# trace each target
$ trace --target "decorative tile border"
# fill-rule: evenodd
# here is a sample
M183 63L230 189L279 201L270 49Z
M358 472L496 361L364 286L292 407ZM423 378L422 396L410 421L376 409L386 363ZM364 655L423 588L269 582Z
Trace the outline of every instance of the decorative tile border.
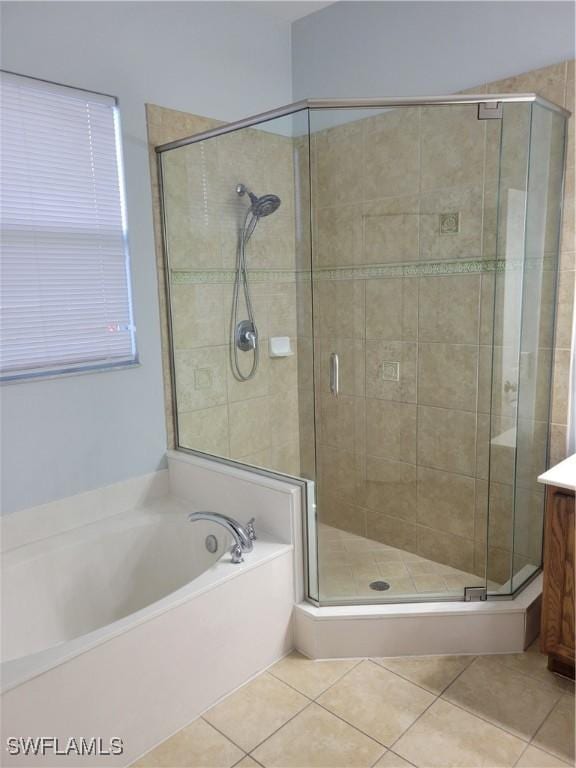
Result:
M449 260L433 262L419 262L395 264L381 264L353 267L323 267L316 269L316 274L320 279L339 280L362 279L372 279L396 277L425 276L463 274L475 274L487 272L504 271L505 267L505 262L501 260Z
M171 269L171 280L172 284L206 284L233 283L235 278L235 270L227 269L199 270L189 270ZM292 269L249 269L248 272L251 281L260 283L273 282L294 282L296 279L296 272Z
M479 259L473 260L459 259L428 262L417 262L335 267L318 267L314 269L314 278L321 280L363 280L383 278L477 274L522 270L525 262L521 260L487 259ZM235 271L230 269L194 270L171 269L172 284L229 284L234 282ZM271 269L248 269L250 280L256 283L281 283L310 280L311 274L309 270ZM555 269L555 258L546 256L543 262L541 258L527 259L528 268L543 268L548 271Z

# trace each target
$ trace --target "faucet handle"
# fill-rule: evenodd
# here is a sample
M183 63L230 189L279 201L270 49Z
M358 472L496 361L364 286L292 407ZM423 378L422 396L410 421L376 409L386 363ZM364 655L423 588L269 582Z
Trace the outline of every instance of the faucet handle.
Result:
M242 548L238 545L234 544L230 550L231 558L231 562L234 564L238 564L243 562L244 560L242 552Z
M247 523L245 527L247 533L250 539L250 540L254 541L257 540L257 537L254 525L255 519L253 516Z

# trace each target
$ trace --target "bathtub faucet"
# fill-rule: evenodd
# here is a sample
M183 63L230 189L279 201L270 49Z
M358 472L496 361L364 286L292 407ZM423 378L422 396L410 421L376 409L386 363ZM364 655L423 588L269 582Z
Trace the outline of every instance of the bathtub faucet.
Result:
M243 562L243 553L252 551L253 547L253 540L256 538L254 530L254 518L246 526L242 526L239 522L225 515L208 511L191 512L188 516L188 520L192 522L199 520L203 520L213 522L219 524L229 532L233 539L234 543L230 551L232 559L232 563L237 564Z

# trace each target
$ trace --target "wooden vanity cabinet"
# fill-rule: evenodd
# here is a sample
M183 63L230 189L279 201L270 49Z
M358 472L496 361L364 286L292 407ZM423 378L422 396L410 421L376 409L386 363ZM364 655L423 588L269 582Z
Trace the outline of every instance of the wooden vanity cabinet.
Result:
M552 671L574 678L575 662L575 495L573 491L549 485L547 490L545 520L543 589L540 646L542 652L548 654L548 668Z

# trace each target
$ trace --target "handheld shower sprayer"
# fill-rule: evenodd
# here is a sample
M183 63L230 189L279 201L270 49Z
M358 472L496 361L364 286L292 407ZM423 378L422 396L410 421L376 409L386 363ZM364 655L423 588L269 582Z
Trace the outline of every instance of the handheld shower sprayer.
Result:
M239 233L234 287L233 292L230 331L230 362L233 375L239 381L244 382L253 378L258 368L259 360L259 338L252 304L247 270L246 247L260 219L270 215L279 208L281 201L277 195L269 194L258 197L243 184L239 183L236 187L236 193L241 197L247 195L251 204L245 215L243 223ZM253 352L252 367L246 375L240 370L238 354L238 350ZM241 289L244 296L248 319L238 321L240 293Z

